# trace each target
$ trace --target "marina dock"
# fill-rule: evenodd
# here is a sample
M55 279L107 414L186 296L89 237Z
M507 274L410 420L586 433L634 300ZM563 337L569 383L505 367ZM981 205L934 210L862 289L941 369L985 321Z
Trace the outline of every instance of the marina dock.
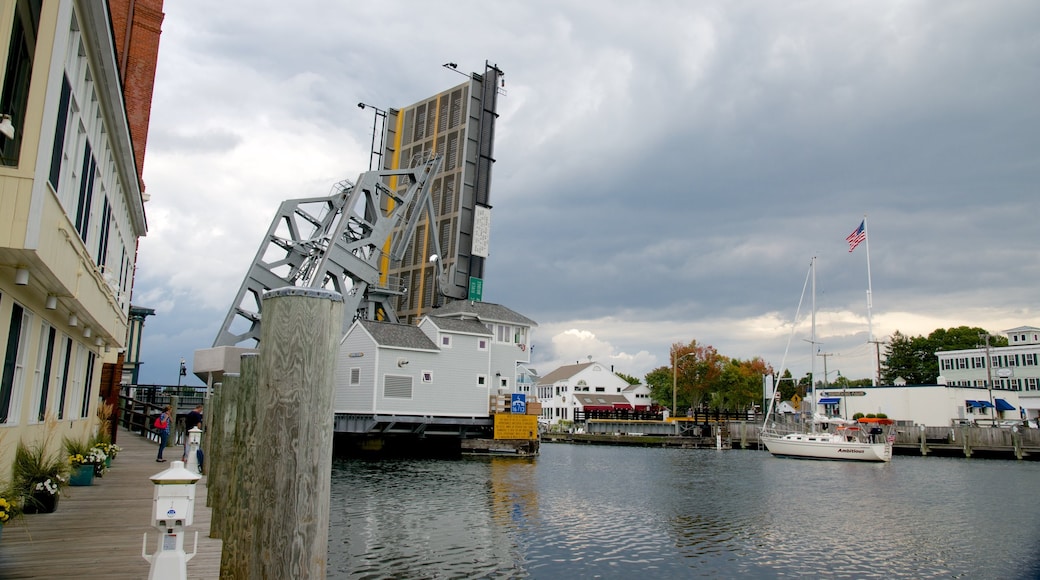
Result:
M0 543L0 580L29 579L103 578L107 580L140 580L149 576L150 564L141 556L143 535L148 534L145 549L150 555L157 550L159 530L151 525L154 486L149 478L171 466L173 459L179 459L180 449L176 444L166 448L167 463L156 463L157 444L137 434L120 429L116 442L122 450L106 474L91 486L64 488L55 513L23 515L4 524ZM191 555L198 530L198 554L186 564L188 579L213 579L219 577L222 540L209 538L210 508L206 506L207 479L204 475L197 485L193 525L186 529L184 550Z

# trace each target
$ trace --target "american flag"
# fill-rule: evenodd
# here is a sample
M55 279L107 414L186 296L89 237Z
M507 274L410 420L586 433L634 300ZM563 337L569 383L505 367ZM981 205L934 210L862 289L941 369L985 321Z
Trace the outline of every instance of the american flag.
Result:
M866 239L865 219L846 239L849 244L849 252L851 252L861 243Z

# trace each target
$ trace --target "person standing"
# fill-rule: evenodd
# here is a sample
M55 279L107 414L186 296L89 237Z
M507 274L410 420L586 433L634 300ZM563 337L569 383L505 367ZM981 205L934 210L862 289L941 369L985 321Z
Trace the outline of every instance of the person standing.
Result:
M199 403L185 418L184 445L184 449L181 460L187 462L187 455L190 444L190 439L188 432L195 427L202 429L203 419L203 404ZM201 468L201 460L199 464Z
M170 423L172 407L167 405L156 419L154 423L159 440L159 447L156 462L167 462L163 457L163 452L168 442L170 431Z

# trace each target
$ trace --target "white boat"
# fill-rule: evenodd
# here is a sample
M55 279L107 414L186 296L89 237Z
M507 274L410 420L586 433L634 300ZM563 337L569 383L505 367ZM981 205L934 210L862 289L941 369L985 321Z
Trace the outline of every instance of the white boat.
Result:
M769 409L760 433L760 440L773 456L815 459L884 462L891 461L894 436L888 431L893 423L890 419L867 418L851 421L836 417L830 417L815 413L807 431L795 432L779 432L784 426L771 421L779 392L779 386L770 401ZM813 296L812 313L812 337L809 342L815 347L815 256L810 263ZM803 300L805 292L803 287Z
M820 429L813 432L800 432L780 434L773 429L764 428L760 437L761 441L774 456L816 459L887 462L892 460L893 435L885 433L882 425L892 425L891 419L861 419L864 423L854 425L838 424L826 430Z

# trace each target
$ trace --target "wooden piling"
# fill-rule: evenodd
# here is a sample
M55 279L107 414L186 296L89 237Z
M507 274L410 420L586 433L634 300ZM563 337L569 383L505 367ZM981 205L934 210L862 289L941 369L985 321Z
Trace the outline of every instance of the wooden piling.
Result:
M224 540L220 568L220 578L250 578L247 553L253 534L249 511L251 507L248 494L254 487L250 477L248 466L255 461L254 452L249 446L254 439L252 433L255 426L255 397L259 364L259 357L255 352L241 357L240 375L232 388L226 390L224 419L228 424L224 440L229 449L221 455L223 478L217 477L221 484L222 505L219 532Z
M238 470L242 477L251 478L240 489L249 498L236 517L247 515L253 536L244 549L244 570L222 568L222 577L318 579L326 575L332 453L335 355L342 330L343 304L341 295L327 290L290 287L271 291L264 294L258 380L255 395L255 425L249 441L250 462ZM248 525L243 519L235 523L235 527ZM237 423L245 422L249 418L240 416ZM234 542L236 538L228 537L225 542Z

